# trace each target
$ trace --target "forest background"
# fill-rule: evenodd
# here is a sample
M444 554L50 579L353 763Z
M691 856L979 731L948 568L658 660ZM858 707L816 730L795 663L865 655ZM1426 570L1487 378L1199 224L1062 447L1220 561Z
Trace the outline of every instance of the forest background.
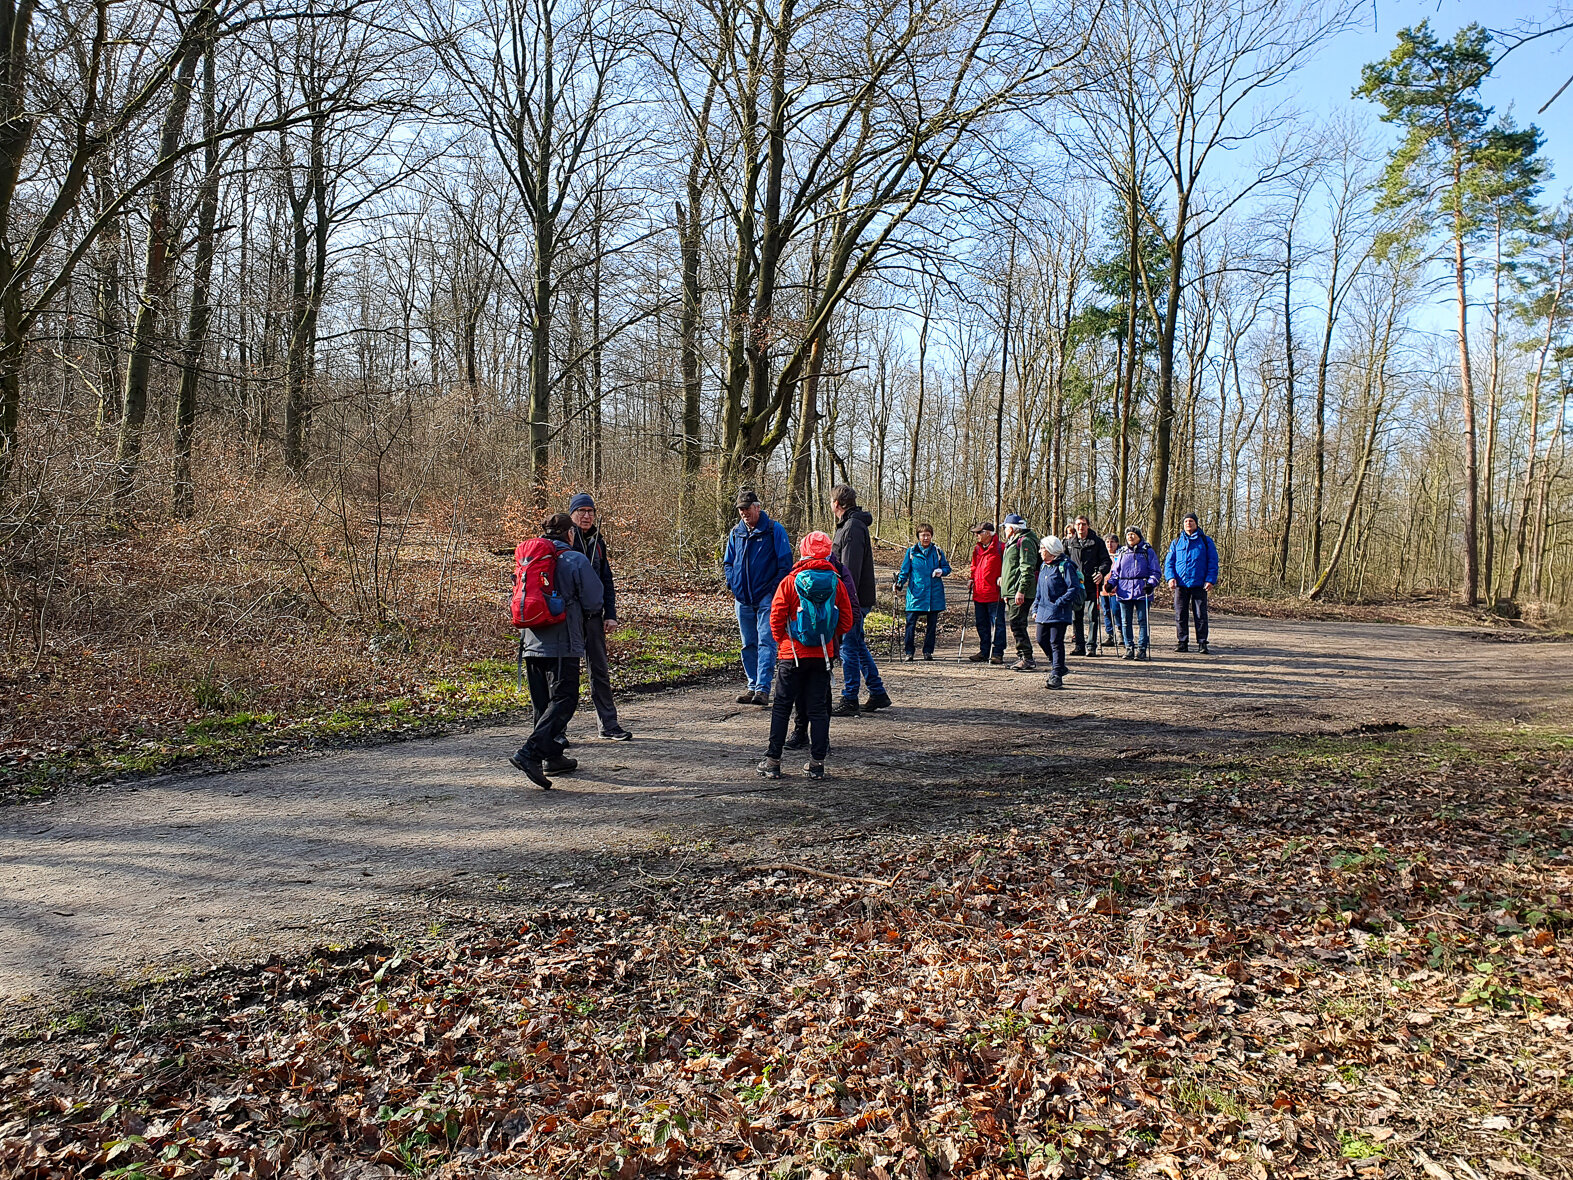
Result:
M105 775L379 729L421 728L515 705L503 602L511 546L577 488L598 494L623 583L614 654L624 686L728 666L736 645L714 564L736 487L753 485L794 535L827 523L830 485L854 483L888 543L926 519L963 560L971 522L1016 510L1049 533L1083 511L1103 530L1137 523L1160 547L1191 508L1220 544L1225 593L1287 603L1434 600L1543 624L1563 619L1573 590L1573 472L1569 465L1573 220L1531 110L1556 120L1570 13L1550 3L1502 28L1467 23L1467 7L1316 0L677 0L426 0L235 4L105 1L8 9L0 103L0 613L5 635L0 759L25 791L85 768Z

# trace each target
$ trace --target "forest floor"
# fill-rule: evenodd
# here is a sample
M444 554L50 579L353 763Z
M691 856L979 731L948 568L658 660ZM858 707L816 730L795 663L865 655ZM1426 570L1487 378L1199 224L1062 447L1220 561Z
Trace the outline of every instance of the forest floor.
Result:
M715 684L625 700L632 744L597 743L593 715L575 719L582 769L542 794L504 761L523 733L516 725L280 761L231 773L75 789L0 810L0 982L10 1019L0 1064L0 1176L467 1175L802 1177L1162 1175L1573 1176L1573 728L1566 644L1500 641L1505 633L1217 617L1211 657L1156 650L1151 664L1074 659L1069 689L955 660L955 635L933 663L886 664L894 709L833 726L829 782L754 777L766 720Z

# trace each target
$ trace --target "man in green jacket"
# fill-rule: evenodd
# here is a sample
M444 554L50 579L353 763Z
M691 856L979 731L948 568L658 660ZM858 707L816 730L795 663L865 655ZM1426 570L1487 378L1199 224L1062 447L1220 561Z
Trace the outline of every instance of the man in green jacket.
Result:
M1012 513L1004 518L1004 549L1000 589L1006 605L1006 617L1017 646L1018 659L1012 666L1012 671L1025 672L1036 671L1036 666L1028 625L1028 617L1036 592L1037 579L1042 559L1039 550L1039 539L1020 515Z

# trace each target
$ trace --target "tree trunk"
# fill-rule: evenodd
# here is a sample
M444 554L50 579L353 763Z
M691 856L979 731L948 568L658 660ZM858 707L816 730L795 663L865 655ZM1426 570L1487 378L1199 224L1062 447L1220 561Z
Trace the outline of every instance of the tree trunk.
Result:
M1464 553L1464 605L1474 607L1479 603L1479 537L1477 511L1479 502L1476 409L1468 340L1468 301L1463 222L1461 216L1455 218L1454 256L1457 314L1457 327L1465 459L1465 493L1463 509Z

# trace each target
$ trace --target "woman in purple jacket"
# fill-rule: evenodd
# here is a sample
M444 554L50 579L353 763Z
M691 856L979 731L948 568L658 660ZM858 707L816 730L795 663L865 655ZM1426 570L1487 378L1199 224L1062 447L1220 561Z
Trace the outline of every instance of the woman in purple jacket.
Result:
M1121 614L1121 625L1126 659L1148 660L1149 642L1149 599L1160 580L1161 566L1155 551L1144 539L1140 529L1130 525L1126 531L1126 545L1115 554L1108 579L1114 583Z

